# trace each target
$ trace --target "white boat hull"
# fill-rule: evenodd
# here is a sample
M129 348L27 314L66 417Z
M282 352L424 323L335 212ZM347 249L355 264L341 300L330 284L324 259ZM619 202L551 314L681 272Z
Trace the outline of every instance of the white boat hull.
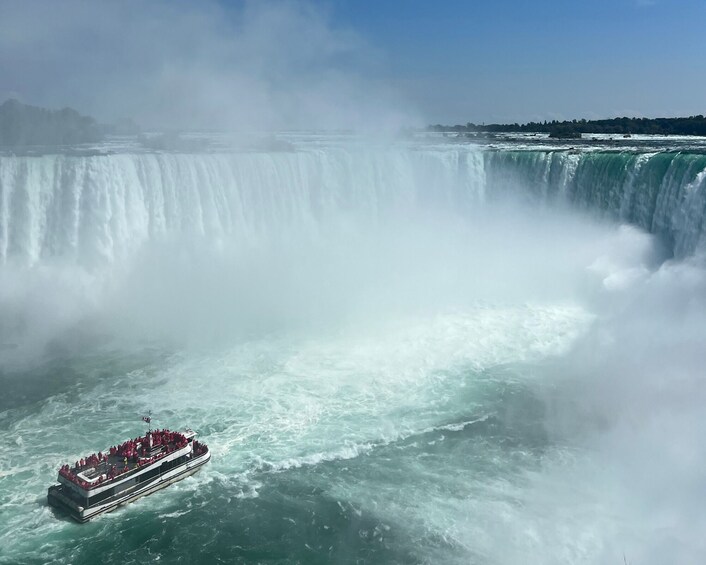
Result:
M185 478L195 473L211 458L210 450L205 453L193 458L178 466L165 472L142 484L137 484L106 500L86 508L78 504L62 492L65 487L61 485L50 487L48 494L48 501L50 505L67 511L72 518L79 522L84 523L100 514L114 510L118 507L134 501L141 497L151 494L169 485Z

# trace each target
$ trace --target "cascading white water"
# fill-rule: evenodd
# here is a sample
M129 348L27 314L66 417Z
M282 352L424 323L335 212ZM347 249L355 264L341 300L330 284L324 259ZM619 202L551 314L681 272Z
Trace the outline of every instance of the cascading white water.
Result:
M293 152L135 153L97 155L0 156L0 265L0 304L5 312L0 323L0 343L15 344L30 336L40 344L95 315L132 326L136 315L151 332L187 328L193 333L230 333L235 323L239 334L301 322L316 311L324 318L348 316L370 302L370 295L393 305L403 296L419 303L412 285L437 289L424 295L449 296L457 292L441 280L445 265L419 273L412 252L416 247L434 263L446 254L445 263L464 265L458 242L478 246L492 216L487 204L509 199L534 208L534 203L582 208L634 223L661 236L678 257L690 254L701 245L706 194L706 159L696 154L603 152L482 150L469 145L304 145ZM509 234L516 230L503 212L491 230ZM396 264L396 280L381 275L381 266ZM442 242L454 222L461 231ZM398 290L381 294L378 287Z
M484 162L489 190L510 189L543 200L562 200L575 207L601 212L611 218L638 226L661 237L669 251L678 257L688 256L703 245L705 227L702 220L706 209L706 155L699 153L612 151L591 152L557 151L524 151L489 151Z
M40 157L0 157L0 260L32 265L44 259L58 258L92 267L127 258L147 241L171 233L218 238L227 237L245 244L271 238L286 238L289 232L315 234L324 226L354 216L364 221L385 222L388 217L429 205L465 205L470 201L482 199L484 187L482 154L473 151L421 152L399 150L367 151L348 151L341 149L325 149L294 153L268 153L204 155L155 154L78 157L52 155Z
M145 242L172 233L231 239L245 244L304 232L314 236L322 229L355 216L357 221L385 222L389 216L409 213L420 208L445 206L463 212L484 199L518 187L546 201L558 198L597 209L666 237L677 256L692 254L703 238L706 197L706 159L698 155L606 153L580 154L563 151L478 151L467 146L443 149L388 148L368 149L321 148L288 153L174 154L136 154L81 157L56 155L37 157L0 157L0 261L31 265L45 259L58 259L92 268L128 258Z

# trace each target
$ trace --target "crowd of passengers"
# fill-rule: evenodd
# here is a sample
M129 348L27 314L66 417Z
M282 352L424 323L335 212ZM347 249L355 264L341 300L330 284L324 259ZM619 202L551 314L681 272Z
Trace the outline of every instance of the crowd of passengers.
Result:
M156 430L144 437L139 437L132 440L128 440L119 446L109 448L110 455L116 455L122 457L126 457L131 460L136 460L139 455L144 456L149 445L149 435L151 435L152 441L152 447L166 446L165 452L170 452L176 449L180 449L186 446L188 442L186 437L182 434L178 432L173 432L165 429L163 430Z
M108 455L101 452L75 462L74 468L67 464L60 467L59 474L85 489L93 488L130 470L128 463L132 461L139 467L151 464L166 455L186 446L189 440L182 434L164 429L152 431L144 437L140 437L129 440L118 446L114 446L109 449L110 456L122 458L117 464L108 464ZM101 475L95 483L90 483L78 477L77 474L86 467L95 467L105 462L107 468L106 473ZM194 440L193 445L194 455L201 455L207 451L207 446ZM153 456L147 457L149 446L149 435L152 439L152 447L164 446L165 448Z

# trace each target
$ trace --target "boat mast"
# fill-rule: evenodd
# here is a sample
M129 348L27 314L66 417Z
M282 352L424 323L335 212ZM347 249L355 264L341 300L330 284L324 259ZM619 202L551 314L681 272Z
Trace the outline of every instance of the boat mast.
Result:
M142 420L148 423L148 429L147 436L150 450L152 448L151 427L151 410L148 411L148 416L142 416Z

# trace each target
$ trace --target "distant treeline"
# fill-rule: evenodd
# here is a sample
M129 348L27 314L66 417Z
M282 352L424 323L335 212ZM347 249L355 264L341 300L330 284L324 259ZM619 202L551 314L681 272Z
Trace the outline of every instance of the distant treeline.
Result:
M74 109L66 108L59 110L51 110L24 104L14 99L7 99L0 107L0 147L52 146L99 142L106 134L133 135L139 133L139 127L131 120L122 120L115 124L109 125L98 124L95 119L82 115Z
M73 109L51 110L23 104L11 98L0 105L0 146L18 147L32 145L60 145L100 141L103 136L101 129L93 118L83 116Z
M706 136L706 118L702 115L681 118L629 118L625 117L599 120L586 120L529 122L525 124L485 124L479 125L470 122L464 125L447 126L439 124L429 126L427 130L443 132L530 132L549 133L557 136L568 137L591 133L614 134L651 134L674 135L695 135Z

